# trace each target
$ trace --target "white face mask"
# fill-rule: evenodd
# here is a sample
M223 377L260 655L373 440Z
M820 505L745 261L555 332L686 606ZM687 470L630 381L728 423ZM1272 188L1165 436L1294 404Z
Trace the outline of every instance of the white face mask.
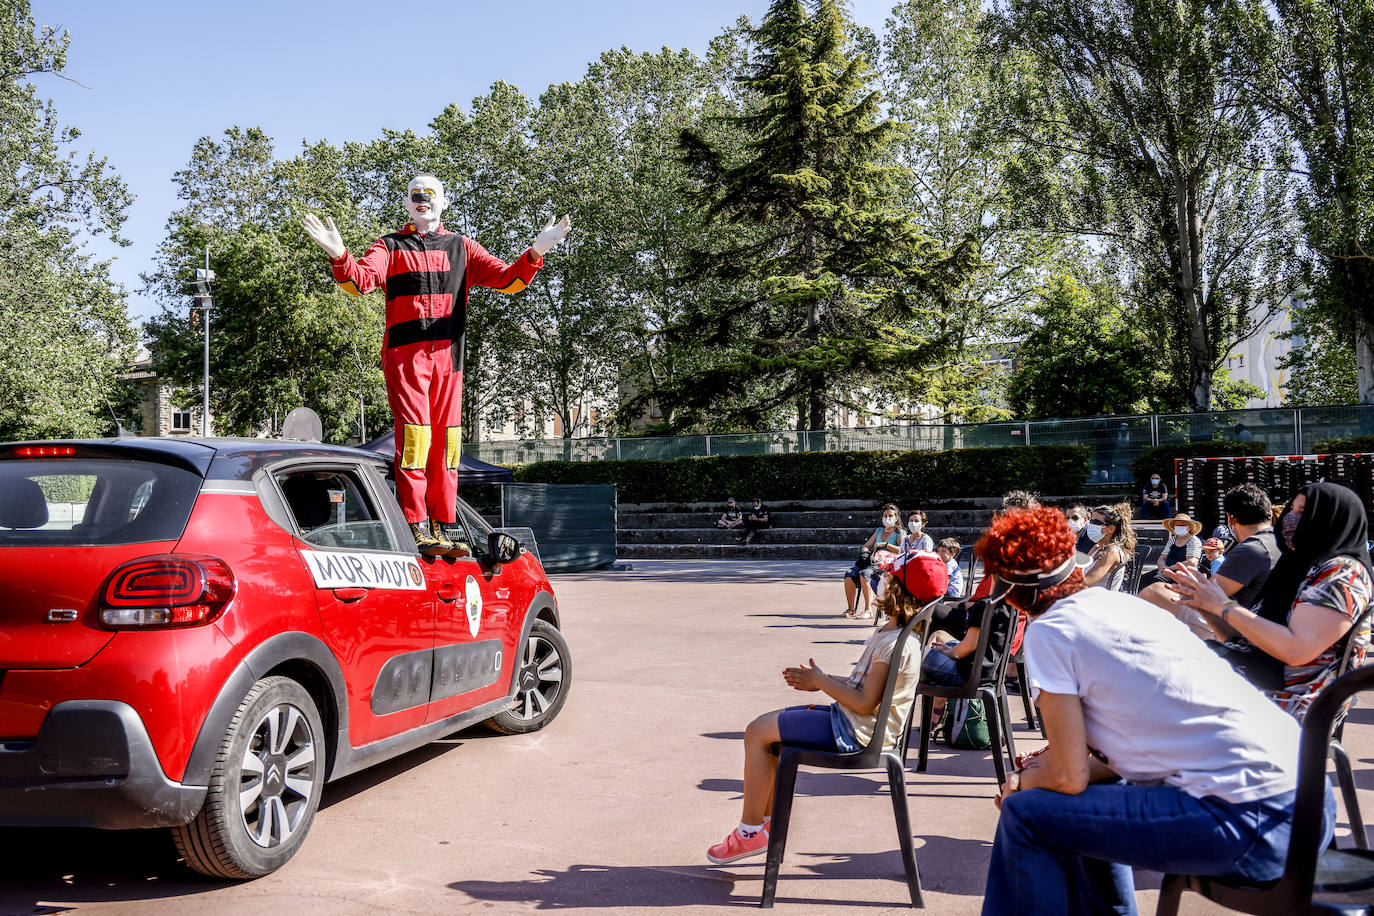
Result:
M911 520L908 525L909 529L912 533L920 533L923 524L918 520Z
M1190 527L1186 525L1177 525L1173 527L1174 534L1181 537L1191 533Z
M883 517L883 524L885 528L891 528L895 527L897 520L895 516L888 515Z
M1097 543L1103 538L1103 525L1089 521L1086 526L1086 530L1089 538L1092 542Z
M1070 528L1076 533L1082 531L1086 523L1084 519L1078 518L1070 518L1067 520Z
M441 214L448 202L443 195L442 184L433 178L416 176L409 184L404 204L411 221L421 232L430 232L439 225ZM429 192L428 199L420 202L413 200L411 195L417 192Z

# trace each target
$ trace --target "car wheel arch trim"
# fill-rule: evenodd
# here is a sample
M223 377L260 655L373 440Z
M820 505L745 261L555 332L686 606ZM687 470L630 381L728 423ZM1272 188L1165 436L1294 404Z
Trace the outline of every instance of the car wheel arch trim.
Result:
M325 745L328 756L328 771L332 771L339 747L347 742L348 726L347 692L341 667L326 645L314 635L299 630L275 635L257 646L239 662L224 683L207 713L187 763L182 781L202 785L207 783L221 741L237 709L252 686L276 667L287 662L304 661L319 671L332 695L329 699L333 709L319 709L321 718L326 720L326 713L333 715L335 726L331 731L326 724Z

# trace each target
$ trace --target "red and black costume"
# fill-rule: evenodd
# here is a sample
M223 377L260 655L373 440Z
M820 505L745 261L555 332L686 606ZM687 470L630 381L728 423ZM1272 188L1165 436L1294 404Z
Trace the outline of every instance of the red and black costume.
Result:
M412 224L373 243L361 258L355 260L348 251L331 262L335 281L347 292L356 297L383 286L386 300L382 366L395 425L397 498L409 523L431 519L450 524L456 520L457 470L461 445L462 383L468 289L473 285L490 287L507 294L523 291L542 264L542 258L530 249L509 266L472 240L439 227L424 235Z

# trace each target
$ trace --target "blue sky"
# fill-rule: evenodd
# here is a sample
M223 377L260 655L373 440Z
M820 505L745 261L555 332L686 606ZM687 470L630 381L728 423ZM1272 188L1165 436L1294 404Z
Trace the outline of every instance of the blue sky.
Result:
M377 137L383 127L420 130L451 101L463 106L497 80L509 81L536 98L549 84L577 79L603 50L623 46L640 51L683 46L702 54L711 38L744 14L758 20L768 0L693 0L679 3L591 0L409 5L351 0L240 0L232 4L164 0L31 0L35 22L66 28L71 34L66 75L76 82L47 77L38 82L40 96L54 99L61 122L81 128L80 147L106 156L137 197L123 231L132 244L123 250L96 240L91 250L114 258L113 275L128 288L130 312L139 321L156 311L153 301L139 294L139 273L149 270L169 213L178 206L171 175L186 163L195 140L233 126L261 126L275 139L279 154L292 155L303 140L365 140ZM895 0L850 0L856 21L878 31Z

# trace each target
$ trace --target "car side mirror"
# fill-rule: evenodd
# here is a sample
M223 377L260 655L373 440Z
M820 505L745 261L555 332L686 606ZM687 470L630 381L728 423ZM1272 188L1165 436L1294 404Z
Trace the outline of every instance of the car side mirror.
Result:
M519 557L520 549L520 541L514 536L505 532L493 531L488 536L487 553L493 563L498 565L512 562Z

